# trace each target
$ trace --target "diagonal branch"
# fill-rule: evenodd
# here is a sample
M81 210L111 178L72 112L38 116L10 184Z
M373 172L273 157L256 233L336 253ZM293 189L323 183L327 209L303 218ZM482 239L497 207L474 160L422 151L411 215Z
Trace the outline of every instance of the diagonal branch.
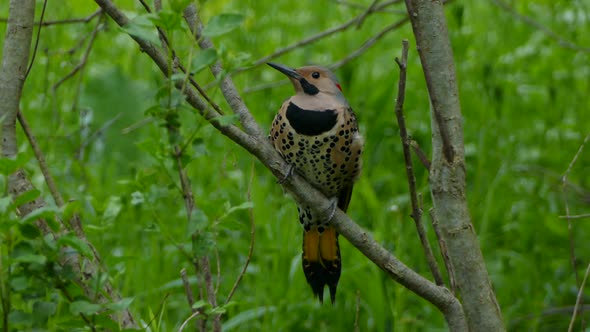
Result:
M556 41L559 46L568 49L581 52L590 53L590 47L583 47L576 44L570 41L565 39L557 33L545 26L531 18L527 16L521 14L516 11L513 7L506 3L500 0L489 0L494 4L511 14L512 16L530 26L537 29L553 40Z

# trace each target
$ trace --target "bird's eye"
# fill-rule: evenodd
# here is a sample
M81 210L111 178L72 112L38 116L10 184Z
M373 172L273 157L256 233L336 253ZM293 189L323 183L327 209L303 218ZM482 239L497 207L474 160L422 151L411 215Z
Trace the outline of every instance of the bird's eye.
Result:
M314 79L318 79L320 77L320 73L318 72L314 72L313 71L312 76Z

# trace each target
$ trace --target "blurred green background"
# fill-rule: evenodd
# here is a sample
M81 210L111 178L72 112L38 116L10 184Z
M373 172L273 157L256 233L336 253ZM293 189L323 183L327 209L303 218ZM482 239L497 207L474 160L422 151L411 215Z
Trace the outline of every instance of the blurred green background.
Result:
M578 289L571 261L570 245L574 250L576 269L581 278L590 259L589 219L573 220L571 241L564 216L566 197L571 214L590 213L590 145L581 153L568 178L566 193L560 180L590 129L590 51L562 47L559 42L539 29L526 24L491 1L453 1L445 7L455 57L464 122L468 196L472 218L507 327L514 331L545 331L566 330ZM79 200L86 233L103 257L110 278L124 297L134 297L130 310L154 331L175 331L190 314L178 272L187 267L195 290L202 286L180 245L190 252L191 240L178 178L170 152L170 142L161 119L147 115L169 97L167 83L155 65L110 18L97 35L82 71L59 86L53 87L82 60L97 18L88 23L51 25L42 30L33 70L26 82L21 107L38 138L60 190L67 199ZM446 331L444 319L434 306L392 281L342 238L343 267L336 305L316 303L301 271L301 231L295 205L271 176L253 157L219 133L187 106L179 108L180 131L187 146L186 165L198 209L198 222L204 233L202 252L210 254L219 303L224 302L248 255L250 232L247 192L251 190L256 236L251 263L223 319L225 331L352 331L355 319L357 292L360 300L359 323L361 331ZM356 112L366 143L363 173L356 186L348 214L405 263L426 277L431 278L412 220L398 129L393 110L398 74L394 58L400 55L401 39L411 40L405 112L409 131L425 152L430 155L430 124L427 92L409 23L383 36L365 53L335 70L346 96ZM372 1L251 1L222 0L201 3L204 21L223 13L241 14L244 19L237 30L213 38L219 56L230 73L282 48L362 15ZM368 15L362 24L287 53L273 60L295 67L313 63L327 65L340 61L389 25L405 16L402 2ZM590 1L522 1L513 4L513 9L555 32L558 37L584 47L590 46ZM268 129L277 110L293 89L277 71L263 65L233 74L233 78L251 112L263 128ZM92 1L49 2L45 21L88 16L98 8ZM48 202L52 202L27 140L20 132L19 149L28 158L27 171ZM199 53L183 26L170 34L170 41L183 59ZM195 76L226 112L230 111L211 75L205 70ZM417 180L426 211L431 205L426 170L417 166ZM68 330L62 317L68 310L65 303L47 320L47 330ZM146 13L138 1L116 1L132 18ZM0 4L0 17L8 16L7 1ZM424 219L433 245L437 247L428 219ZM26 298L13 303L26 312ZM7 23L0 23L0 35L4 38ZM171 20L182 21L176 13Z

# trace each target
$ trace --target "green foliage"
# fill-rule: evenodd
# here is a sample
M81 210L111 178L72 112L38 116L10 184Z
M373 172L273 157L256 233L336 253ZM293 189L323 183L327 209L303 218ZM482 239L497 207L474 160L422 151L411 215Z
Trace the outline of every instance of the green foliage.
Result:
M206 33L216 43L216 50L200 51L181 15L185 0L165 1L163 12L148 15L138 2L120 2L133 21L121 30L108 18L95 41L84 69L55 89L51 87L70 72L81 60L95 23L44 27L34 65L20 107L30 122L61 192L71 201L61 208L49 206L24 217L16 216L16 205L39 198L52 202L25 136L19 135L20 153L16 160L0 159L0 236L2 301L10 300L9 323L13 330L84 330L91 326L119 329L107 314L127 308L152 331L175 331L191 314L179 273L185 267L195 295L204 287L204 281L195 275L194 260L204 254L210 258L218 304L216 308L201 300L194 304L208 315L221 314L224 331L347 331L353 328L359 292L359 326L362 331L432 331L446 329L443 317L434 307L392 281L342 238L343 271L335 306L315 303L301 270L301 232L295 207L266 169L187 106L174 84L187 84L188 74L164 78L157 67L141 53L128 34L161 43L153 24L160 26L191 75L226 112L217 120L223 125L238 124L237 117L231 113L207 67L219 59L228 75L283 47L352 19L373 2L369 0L358 1L363 9L327 1L304 1L298 6L286 1L209 1L201 3ZM567 195L563 193L561 178L588 131L588 101L590 62L588 54L563 47L544 33L521 22L491 2L452 2L446 10L456 63L463 114L469 202L474 223L507 326L514 331L564 331L571 315L543 315L546 309L573 306L578 288L571 266L567 222L561 218L566 197L572 214L588 213L590 189L588 145L569 174ZM393 58L400 55L401 38L415 44L408 24L382 38L369 51L336 71L346 96L357 113L366 142L363 173L355 188L349 214L389 250L425 277L430 277L412 221L400 141L393 109L398 72ZM101 304L85 296L72 280L73 272L59 264L60 251L66 247L88 258L91 248L70 234L56 241L41 236L32 222L42 217L56 230L59 218L66 219L79 212L90 242L102 256L108 272L92 281L99 285L107 279L124 295L120 302ZM352 28L280 56L276 61L295 67L310 63L331 64L345 57L400 16L391 12L370 14L359 29ZM590 45L588 6L583 2L521 1L514 8L578 45ZM293 92L289 85L265 86L284 78L261 65L232 76L252 114L267 129L283 100ZM411 47L405 111L409 131L425 152L430 153L429 103L417 52ZM584 219L574 222L572 235L577 271L581 276L590 258L589 227ZM71 1L48 7L46 20L86 16L96 9L90 3ZM12 199L6 195L7 175L23 166L38 189ZM223 305L248 256L250 245L250 213L257 227L251 261L229 305ZM188 220L176 157L190 180L196 204ZM417 183L427 210L430 206L427 172L417 166ZM1 3L0 14L6 18L9 6ZM431 244L437 243L426 219ZM4 36L6 24L0 24L0 36Z

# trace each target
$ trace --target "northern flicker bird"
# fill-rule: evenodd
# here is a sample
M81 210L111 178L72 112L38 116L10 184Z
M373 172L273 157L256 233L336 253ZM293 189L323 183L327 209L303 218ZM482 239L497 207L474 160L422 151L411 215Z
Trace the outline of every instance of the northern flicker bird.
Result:
M283 103L272 124L270 135L270 139L275 148L290 165L310 183L334 202L334 210L337 206L346 213L350 201L354 182L361 172L361 154L364 142L358 131L356 117L344 96L334 74L322 67L310 66L294 69L276 63L267 63L271 66L287 76L293 84L296 93ZM299 221L304 226L302 263L305 276L315 295L323 302L324 285L328 285L332 304L335 300L337 286L341 272L341 256L338 241L338 233L325 217L321 218L308 206L298 204Z

